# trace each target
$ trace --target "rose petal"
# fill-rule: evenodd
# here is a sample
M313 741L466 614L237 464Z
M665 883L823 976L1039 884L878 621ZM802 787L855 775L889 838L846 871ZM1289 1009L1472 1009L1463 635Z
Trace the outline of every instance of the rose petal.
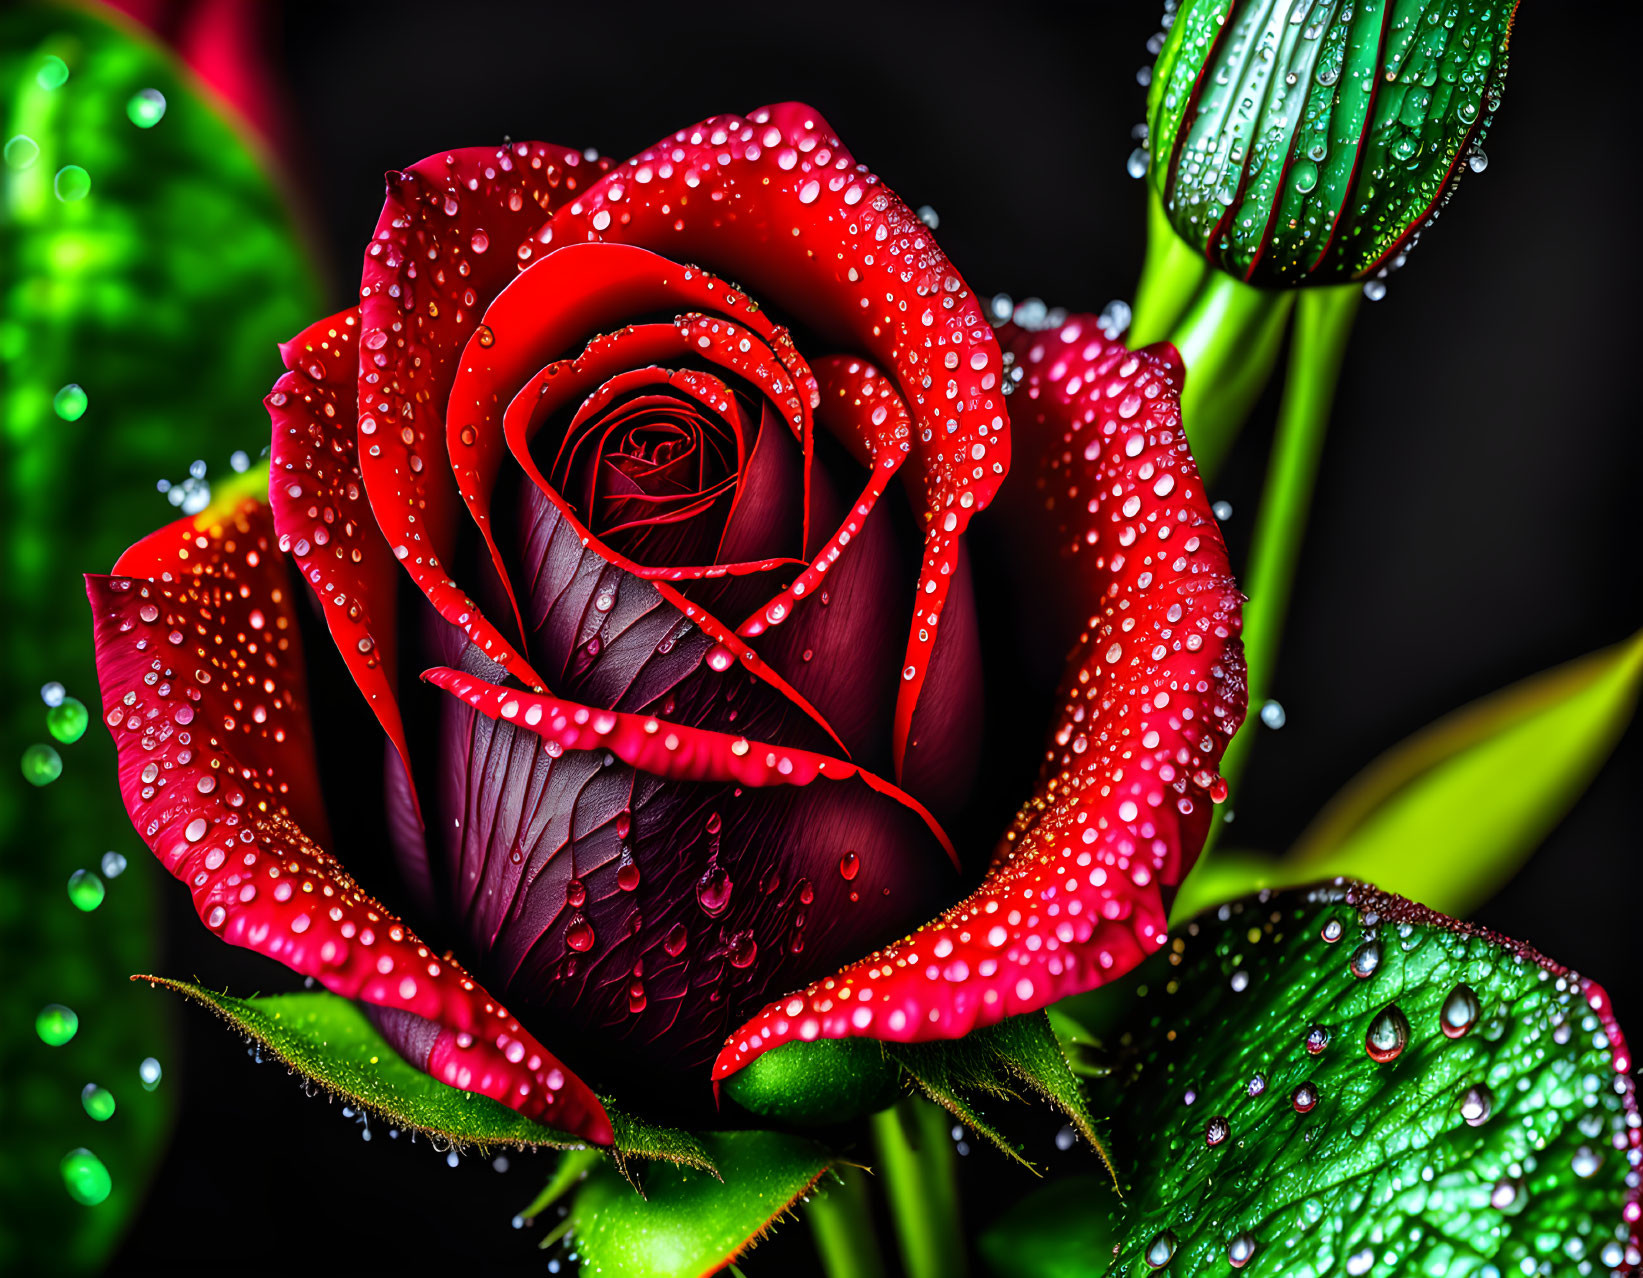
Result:
M392 551L442 615L499 662L536 681L515 650L448 573L445 564L454 550L456 494L448 476L443 430L445 407L460 353L485 308L531 257L514 249L544 217L606 167L606 161L586 162L578 152L540 143L514 143L498 148L473 148L442 153L388 176L387 199L364 263L360 305L359 430L360 463L373 510Z
M1091 621L1075 654L1039 790L1017 817L979 890L912 935L769 1007L725 1043L713 1075L722 1078L782 1041L859 1036L905 1041L953 1037L1113 980L1164 943L1166 888L1179 882L1203 844L1213 799L1225 793L1213 771L1245 708L1238 594L1180 425L1181 364L1168 345L1133 353L1102 336L1092 317L1076 317L1057 333L1020 334L1012 344L1027 374L1017 396L1016 430L1065 442L1065 485L1086 509L1067 586L1085 600Z
M287 369L265 400L272 422L269 501L280 550L291 554L319 602L337 649L409 773L410 761L397 694L396 567L367 501L356 452L357 312L346 311L315 323L280 348ZM415 812L415 786L407 789Z
M177 521L126 552L112 576L87 576L106 722L117 744L120 787L136 830L174 876L188 884L201 920L222 939L272 957L341 995L417 1013L461 1033L476 1050L470 1066L450 1057L445 1081L468 1071L463 1086L482 1091L525 1114L594 1140L609 1141L609 1126L599 1102L449 958L434 955L398 919L365 893L304 830L325 828L308 809L317 801L301 648L289 579L267 505L254 496L235 494L201 515ZM502 1073L488 1055L518 1042L519 1057Z
M594 240L641 245L676 258L700 261L724 276L756 281L759 294L894 372L919 426L910 443L923 496L926 544L914 617L894 719L894 755L899 775L915 707L926 677L960 537L973 514L988 505L1009 467L1009 437L1001 384L1002 354L975 298L912 211L851 156L815 109L789 102L755 111L749 117L717 116L685 129L612 170L580 196L559 209L536 239L556 247Z

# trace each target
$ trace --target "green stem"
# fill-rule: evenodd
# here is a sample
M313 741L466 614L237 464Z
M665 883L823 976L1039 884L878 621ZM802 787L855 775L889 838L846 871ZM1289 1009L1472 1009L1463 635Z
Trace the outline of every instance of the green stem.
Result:
M1248 675L1250 718L1226 751L1221 770L1230 790L1235 787L1253 740L1252 727L1271 688L1272 674L1340 369L1361 293L1357 284L1333 288L1301 290L1279 418L1248 561L1240 581L1249 599L1243 613L1243 636Z
M1147 248L1141 276L1137 286L1127 342L1133 348L1166 338L1212 269L1207 261L1176 234L1167 217L1160 197L1148 182Z
M947 1131L950 1121L946 1112L926 1100L910 1098L874 1116L872 1122L880 1167L907 1278L963 1278L968 1269L964 1236L959 1217L954 1152Z
M811 1200L807 1212L817 1250L826 1278L882 1278L885 1272L873 1223L865 1175L859 1168L839 1164L834 1170L839 1179Z

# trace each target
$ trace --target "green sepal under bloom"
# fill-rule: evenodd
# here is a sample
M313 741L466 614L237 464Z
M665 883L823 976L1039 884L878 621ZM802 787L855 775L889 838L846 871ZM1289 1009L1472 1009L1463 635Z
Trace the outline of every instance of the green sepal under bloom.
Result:
M1215 265L1243 282L1280 287L1363 279L1397 263L1467 168L1485 165L1480 146L1502 93L1515 0L1321 0L1313 5L1186 0L1176 12L1155 68L1148 104L1149 177L1175 232Z
M860 1118L893 1104L903 1091L900 1067L886 1054L882 1043L865 1037L786 1043L756 1058L751 1064L726 1078L721 1085L723 1095L752 1113L785 1124L800 1126L827 1126Z
M1110 1106L1128 1202L1115 1213L1118 1248L1109 1275L1240 1272L1297 1278L1348 1273L1387 1277L1584 1272L1636 1261L1637 1189L1627 1183L1638 1154L1636 1101L1630 1061L1602 990L1522 946L1366 885L1337 883L1245 898L1199 917L1110 994L1127 1005L1111 1033L1118 1060L1111 1077L1094 1085L1096 1103Z

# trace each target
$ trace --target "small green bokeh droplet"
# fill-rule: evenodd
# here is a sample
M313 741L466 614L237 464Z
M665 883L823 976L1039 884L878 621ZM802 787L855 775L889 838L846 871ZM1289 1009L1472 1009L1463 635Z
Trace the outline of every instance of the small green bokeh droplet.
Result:
M82 200L91 190L91 179L89 173L80 165L68 164L59 169L54 180L54 191L59 199L66 202Z
M69 877L67 890L70 899L78 909L89 912L98 908L104 900L106 892L104 883L94 872L84 869L78 869Z
M97 1156L85 1148L76 1148L63 1157L60 1167L66 1189L71 1197L81 1204L94 1206L104 1201L112 1191L112 1181L107 1168Z
M62 773L62 758L52 746L36 743L26 748L21 758L21 770L25 779L35 786L45 786L56 780Z
M36 1020L37 1034L43 1042L51 1046L61 1046L74 1038L78 1028L78 1016L72 1009L64 1005L55 1003L46 1005L38 1014Z
M69 68L62 58L55 55L46 55L36 72L35 81L41 88L50 91L58 88L69 79Z
M89 402L87 394L79 383L69 383L60 388L53 398L53 407L59 417L67 421L76 421L85 413Z
M165 97L158 89L146 88L139 91L129 99L126 109L129 120L138 127L146 129L152 127L162 119L166 111L167 105Z
M160 1062L152 1056L144 1059L139 1066L139 1077L144 1090L152 1092L157 1088L162 1078L162 1068Z
M76 698L66 697L59 705L49 708L46 715L47 728L60 743L71 744L77 741L85 734L89 721L89 714L84 704Z
M87 1083L82 1091L82 1106L90 1117L99 1122L106 1121L114 1114L117 1106L114 1095L107 1089L95 1083Z
M18 134L11 137L4 145L4 157L6 165L14 170L26 170L34 164L39 154L39 146L32 138L24 134Z

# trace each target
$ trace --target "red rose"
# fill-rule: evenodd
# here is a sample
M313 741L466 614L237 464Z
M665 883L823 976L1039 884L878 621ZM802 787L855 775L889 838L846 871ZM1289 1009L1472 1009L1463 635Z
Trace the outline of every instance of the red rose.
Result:
M1202 844L1218 754L1243 713L1236 593L1178 422L1179 363L1167 347L1131 355L1083 316L1056 333L1004 333L1026 376L1013 403L1018 448L1053 486L1055 520L1023 514L1070 558L1055 578L1084 618L1042 782L969 897L957 852L984 853L991 832L948 831L983 762L981 651L964 532L1006 478L1011 446L1000 341L928 230L805 106L789 104L689 127L619 166L537 143L443 153L392 175L355 308L318 322L283 348L288 371L267 399L274 426L268 503L246 494L153 534L90 584L105 705L132 819L215 931L367 1004L394 1046L429 1073L599 1142L611 1129L590 1088L675 1079L682 1102L783 1040L860 1035L900 1040L952 1037L1117 976L1163 942L1166 897ZM302 648L286 556L299 567L390 744L384 836L434 948L356 885L330 850L313 757Z

